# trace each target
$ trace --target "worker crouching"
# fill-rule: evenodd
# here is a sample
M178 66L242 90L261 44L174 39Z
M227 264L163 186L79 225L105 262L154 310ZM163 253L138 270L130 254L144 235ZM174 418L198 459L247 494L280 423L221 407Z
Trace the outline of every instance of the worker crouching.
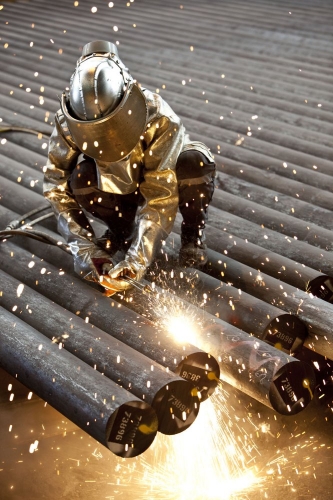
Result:
M119 58L116 46L108 41L93 41L84 46L82 55L71 78L69 92L62 95L61 106L55 117L55 127L50 140L48 158L44 182L44 195L50 202L58 220L58 230L68 243L74 258L74 270L86 279L101 281L105 287L118 292L131 286L124 276L139 281L153 260L159 247L171 232L178 207L183 217L181 236L180 265L203 265L207 260L204 230L208 207L214 192L215 163L207 147L202 142L191 142L179 118L159 95L139 86ZM102 238L96 238L85 212L103 221L108 228ZM125 251L124 260L115 264L112 256L119 250Z

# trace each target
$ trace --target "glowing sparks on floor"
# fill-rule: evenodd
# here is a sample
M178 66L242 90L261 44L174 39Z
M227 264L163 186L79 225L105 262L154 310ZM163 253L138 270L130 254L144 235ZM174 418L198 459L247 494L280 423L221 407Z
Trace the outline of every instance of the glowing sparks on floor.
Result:
M231 406L228 402L228 394L219 387L215 395L209 400L202 404L198 417L192 426L184 432L174 436L159 435L149 450L138 458L134 467L126 462L127 470L131 469L131 485L137 484L137 499L152 498L159 500L225 500L245 498L247 493L254 492L262 487L264 480L258 473L256 467L252 465L259 454L252 441L238 424L233 413L229 414ZM119 471L124 468L120 466Z

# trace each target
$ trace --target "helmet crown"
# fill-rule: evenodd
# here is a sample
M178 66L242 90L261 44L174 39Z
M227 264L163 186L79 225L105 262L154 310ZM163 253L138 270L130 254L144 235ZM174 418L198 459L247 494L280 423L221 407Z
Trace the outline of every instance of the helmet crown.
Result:
M82 56L78 61L76 69L70 80L70 107L75 117L81 120L94 120L103 117L115 110L122 98L127 84L130 79L130 76L122 62L119 60L116 46L110 42L102 41L95 41L87 44L83 47Z

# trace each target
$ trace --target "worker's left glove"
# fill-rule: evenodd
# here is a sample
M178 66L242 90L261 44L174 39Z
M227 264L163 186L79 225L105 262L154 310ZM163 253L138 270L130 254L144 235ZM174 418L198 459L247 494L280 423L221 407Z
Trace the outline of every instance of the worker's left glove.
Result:
M125 291L133 286L131 282L134 280L139 281L142 277L144 273L143 269L131 262L126 260L123 260L113 267L106 265L103 268L104 273L103 275L103 279L105 283L105 288L108 283L109 287L118 291Z

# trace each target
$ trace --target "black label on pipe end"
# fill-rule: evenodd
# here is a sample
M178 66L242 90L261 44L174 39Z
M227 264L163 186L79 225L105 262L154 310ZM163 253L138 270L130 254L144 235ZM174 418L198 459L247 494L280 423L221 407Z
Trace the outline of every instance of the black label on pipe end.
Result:
M206 352L197 352L186 357L180 364L174 372L194 385L200 393L200 398L201 402L205 400L213 394L219 381L220 371L219 365L215 358Z
M138 402L138 405L133 402L129 404L124 404L120 406L112 423L108 440L108 446L111 451L117 455L123 457L133 457L138 455L145 451L151 444L156 436L158 425L157 417L155 411L147 404Z
M315 386L315 377L313 369L307 364L295 360L285 365L277 373L270 389L270 401L274 409L281 414L288 415L294 415L305 409L313 398Z
M159 432L169 435L177 434L187 429L194 421L199 411L200 402L196 388L190 383L182 379L178 379L171 382L159 390L154 399L152 405L157 414L159 423Z
M310 282L306 291L319 298L329 303L333 303L333 281L331 278L324 276L320 276Z
M272 320L266 328L265 331L263 340L268 343L281 350L288 353L297 352L303 344L308 333L306 327L301 320L300 320L295 316L287 314L284 314Z

